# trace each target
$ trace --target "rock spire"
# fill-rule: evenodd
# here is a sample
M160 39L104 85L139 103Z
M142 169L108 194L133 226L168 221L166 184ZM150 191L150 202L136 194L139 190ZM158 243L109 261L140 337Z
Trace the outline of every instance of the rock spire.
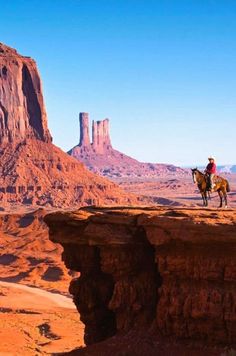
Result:
M90 144L89 127L89 114L87 113L80 113L79 117L80 123L80 141L79 145L80 147L89 146Z
M80 121L80 140L79 147L84 148L89 150L92 149L97 153L103 154L104 152L112 147L111 144L109 129L109 119L107 119L99 121L93 121L92 126L92 143L90 142L89 127L89 114L87 113L80 113L79 119Z

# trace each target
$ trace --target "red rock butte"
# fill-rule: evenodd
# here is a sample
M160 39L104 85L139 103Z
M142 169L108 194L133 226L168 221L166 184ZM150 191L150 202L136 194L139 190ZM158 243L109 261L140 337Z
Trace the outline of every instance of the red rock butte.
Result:
M48 128L46 111L43 97L41 80L35 62L32 58L19 55L16 50L0 43L0 155L1 159L0 172L0 204L18 203L40 205L48 205L60 207L113 203L117 204L130 203L137 200L134 196L130 196L113 183L95 175L87 170L83 165L52 144L52 138ZM96 124L94 128L95 145L99 150L101 146L99 138L101 132L107 135L107 125ZM81 139L82 145L88 144L88 131L84 130ZM82 116L81 123L86 123L86 115Z
M89 127L89 113L80 113L79 117L80 125L80 137L79 144L71 149L68 153L73 157L85 164L87 168L93 172L112 179L123 177L155 177L163 175L177 175L184 176L188 173L185 170L170 164L165 164L147 163L141 162L120 152L112 147L109 128L109 119L105 119L100 121L92 121L92 142L90 142Z

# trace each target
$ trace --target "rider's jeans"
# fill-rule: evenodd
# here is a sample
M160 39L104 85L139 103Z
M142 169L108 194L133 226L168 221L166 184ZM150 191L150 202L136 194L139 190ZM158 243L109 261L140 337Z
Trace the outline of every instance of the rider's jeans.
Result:
M213 178L214 180L214 174L209 174L210 186L212 188L214 184Z

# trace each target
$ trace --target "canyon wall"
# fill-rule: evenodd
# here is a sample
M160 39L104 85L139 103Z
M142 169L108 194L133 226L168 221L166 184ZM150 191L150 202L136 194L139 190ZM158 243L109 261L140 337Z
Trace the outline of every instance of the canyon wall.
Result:
M64 249L62 257L68 269L80 272L80 277L71 281L70 290L85 326L85 342L90 345L121 332L125 333L135 328L155 326L156 332L168 338L195 340L203 345L236 345L236 213L232 211L158 208L154 209L123 208L86 208L73 212L57 212L46 216L45 220L49 227L51 240L62 245Z
M41 82L35 61L32 58L19 55L15 50L1 43L0 44L0 144L5 144L23 140L27 138L36 138L46 142L51 142L52 139L47 126L47 116L43 99Z

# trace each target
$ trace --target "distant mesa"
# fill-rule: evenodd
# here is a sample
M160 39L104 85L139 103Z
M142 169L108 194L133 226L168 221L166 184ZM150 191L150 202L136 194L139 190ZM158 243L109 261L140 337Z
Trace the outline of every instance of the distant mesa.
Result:
M88 169L103 176L114 179L119 178L130 177L128 178L137 177L142 178L173 175L185 175L187 174L186 170L180 168L170 164L143 163L120 152L112 147L109 128L109 119L98 121L92 121L92 142L90 141L89 128L89 113L80 113L79 117L80 129L80 137L79 144L71 149L68 153L73 157L85 164Z
M52 144L52 138L49 130L47 116L43 96L41 80L35 62L32 58L19 55L16 50L0 43L0 205L4 206L10 203L15 204L27 204L62 207L70 207L99 204L128 204L137 201L135 197L127 194L115 184L90 172L80 163ZM106 141L108 146L108 128L106 123L102 124L96 123L94 127L94 146L98 151L102 151L101 137L107 137ZM82 127L81 145L84 147L89 144L89 136L86 127L86 115L82 115L81 123Z
M236 173L236 165L227 165L223 166L219 166L218 169L220 173L232 173L232 174Z

